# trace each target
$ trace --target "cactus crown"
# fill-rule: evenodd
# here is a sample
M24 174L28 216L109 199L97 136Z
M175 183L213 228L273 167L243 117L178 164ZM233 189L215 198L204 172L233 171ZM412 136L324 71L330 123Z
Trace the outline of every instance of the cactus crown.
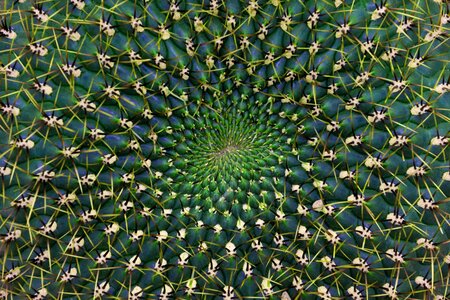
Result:
M445 1L294 0L184 1L7 0L0 2L0 195L0 298L67 299L107 298L116 299L265 299L444 299L448 296L450 172L449 168L450 92L449 12Z

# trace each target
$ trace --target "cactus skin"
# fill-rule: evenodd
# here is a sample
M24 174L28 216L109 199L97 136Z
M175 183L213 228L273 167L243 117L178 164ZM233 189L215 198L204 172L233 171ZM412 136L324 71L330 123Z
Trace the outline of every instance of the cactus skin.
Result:
M0 207L0 299L91 299L189 299L446 299L448 295L449 268L450 122L449 17L447 4L442 0L373 2L364 0L248 1L51 1L5 0L1 4L0 59L0 154L1 196Z

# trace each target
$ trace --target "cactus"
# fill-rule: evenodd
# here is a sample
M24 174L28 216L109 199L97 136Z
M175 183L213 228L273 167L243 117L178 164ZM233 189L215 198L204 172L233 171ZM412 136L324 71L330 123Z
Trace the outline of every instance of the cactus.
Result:
M0 299L362 299L448 299L450 253L449 243L450 147L450 56L448 4L442 0L407 1L329 0L143 1L85 0L8 0L0 2L0 136L1 199L0 204Z

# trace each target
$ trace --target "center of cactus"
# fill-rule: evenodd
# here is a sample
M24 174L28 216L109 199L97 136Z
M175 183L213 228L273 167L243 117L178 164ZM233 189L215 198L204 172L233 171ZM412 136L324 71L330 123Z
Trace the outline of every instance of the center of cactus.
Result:
M215 183L224 181L228 183L233 179L239 180L243 177L249 180L260 180L263 173L267 173L267 177L273 175L269 168L279 164L279 160L282 156L286 142L282 132L277 132L276 122L270 122L269 117L262 109L252 112L235 108L239 105L234 105L217 111L207 113L197 118L194 128L188 129L193 138L184 142L187 149L187 161L189 175L196 174L194 181L205 181L206 185L215 186ZM243 190L247 190L246 184L238 185ZM243 105L247 105L244 101ZM196 172L192 172L195 168Z
M240 146L238 145L230 145L228 146L227 146L217 153L216 152L216 157L220 157L225 156L228 154L232 154L236 152L240 149Z

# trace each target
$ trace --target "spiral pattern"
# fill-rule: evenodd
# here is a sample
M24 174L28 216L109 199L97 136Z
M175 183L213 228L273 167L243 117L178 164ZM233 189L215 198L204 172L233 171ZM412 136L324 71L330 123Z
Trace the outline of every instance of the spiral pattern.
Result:
M450 56L448 4L441 0L411 1L392 0L377 2L363 0L179 1L51 1L5 1L1 4L0 53L0 173L1 177L0 226L0 299L154 299L446 299L448 295L449 267L450 123Z

